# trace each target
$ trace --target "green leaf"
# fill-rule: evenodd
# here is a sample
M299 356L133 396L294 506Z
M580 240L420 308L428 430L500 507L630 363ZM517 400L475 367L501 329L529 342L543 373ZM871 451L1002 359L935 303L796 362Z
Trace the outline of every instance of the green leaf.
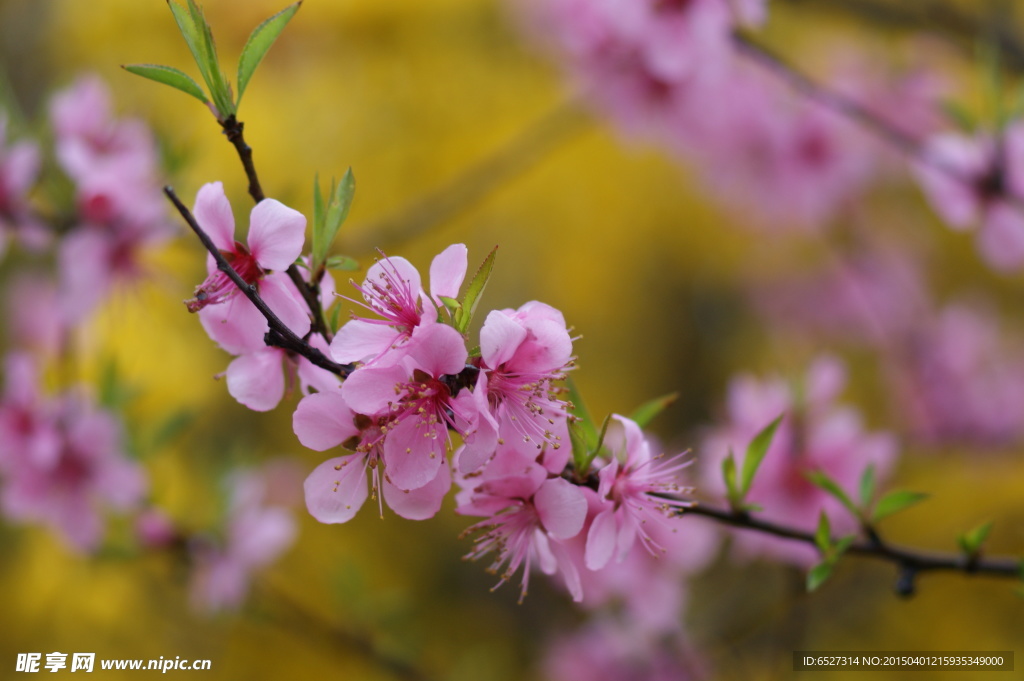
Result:
M808 480L831 495L838 500L857 518L861 517L860 511L850 498L837 483L821 471L806 471L805 476Z
M979 554L982 545L987 538L994 523L990 521L978 526L958 537L958 542L962 550L969 556L975 556Z
M438 296L439 299L446 308L453 311L457 310L461 308L461 303L456 299L445 296Z
M833 547L832 552L833 560L836 560L851 547L856 540L856 535L848 535L839 539Z
M872 520L875 522L915 505L928 498L929 494L906 491L894 491L883 496L875 507L872 514Z
M737 472L734 455L730 448L727 456L722 462L722 472L729 502L734 508L738 508L742 501L742 497L737 486L736 476Z
M464 334L468 331L472 318L480 301L483 292L491 275L498 247L496 246L486 257L467 287L460 312L456 315L455 326L457 330Z
M328 269L338 271L354 271L359 269L359 262L350 256L338 255L334 255L327 258L324 266Z
M327 206L323 205L323 197L320 192L318 180L316 189L314 193L314 215L312 252L313 258L312 264L315 271L327 258L327 254L341 226L347 217L355 189L355 180L350 167L339 184L332 180ZM317 210L317 202L319 202L319 214Z
M876 480L874 464L869 464L865 469L860 480L859 491L859 499L861 507L865 509L869 507L875 495Z
M594 421L578 388L570 375L566 379L569 401L572 406L572 411L575 418L572 422L577 425L585 447L588 452L597 448L598 440L598 432Z
M122 66L126 71L160 83L166 84L194 97L206 105L210 103L202 89L192 78L185 73L173 67L149 64L132 64Z
M740 489L743 497L749 491L755 475L772 442L775 433L784 415L780 415L756 435L748 446L744 457Z
M238 66L237 82L238 90L236 105L240 104L241 99L249 81L259 64L285 27L298 10L301 4L300 0L277 13L257 26L250 35L241 53Z
M340 315L343 305L339 302L332 306L329 322L332 332L337 332L340 325Z
M210 76L207 72L207 61L203 53L203 43L200 37L199 30L195 23L191 14L186 9L174 2L168 0L168 5L183 37L207 85L212 88Z
M589 471L589 465L592 460L590 456L591 449L588 445L586 436L581 421L577 420L573 420L568 423L568 428L572 450L574 467L580 475L586 475Z
M317 172L314 177L313 200L313 256L312 269L316 269L319 264L316 258L317 251L324 250L318 244L318 235L322 233L323 229L322 224L325 217L325 211L323 194L319 182L319 175Z
M201 54L205 63L205 74L209 76L207 83L209 87L211 96L222 121L236 112L230 86L221 70L218 62L216 48L211 29L200 7L192 0L187 0L189 12L197 33L201 47ZM199 65L202 70L204 65Z
M637 408L630 414L629 418L638 424L641 429L646 428L653 419L657 417L661 412L672 404L678 399L679 393L674 392L646 402Z
M825 512L821 511L819 516L819 520L814 537L815 544L823 555L827 555L832 549L830 524L827 516Z
M812 567L807 576L807 589L810 593L816 590L831 576L835 564L833 561L825 561Z

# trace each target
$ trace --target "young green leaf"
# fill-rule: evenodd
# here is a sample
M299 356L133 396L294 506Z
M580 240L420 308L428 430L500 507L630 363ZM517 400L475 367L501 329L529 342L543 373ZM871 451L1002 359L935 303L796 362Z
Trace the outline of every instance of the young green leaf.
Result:
M837 483L821 471L807 471L804 476L812 483L825 491L838 500L857 518L861 517L860 511L850 498Z
M322 232L321 225L324 219L324 200L322 191L319 182L319 175L317 172L314 177L313 198L313 250L314 254L319 250L317 242L318 234ZM314 269L316 264L314 256Z
M815 544L819 550L823 555L828 555L832 549L831 534L831 529L828 517L824 511L821 511L816 531L814 536Z
M324 231L321 242L325 249L329 249L342 225L345 221L349 212L355 191L355 179L350 167L337 185L332 184L332 191L326 210L323 227Z
M859 499L861 507L865 509L869 507L875 495L876 480L874 464L869 464L865 469L860 480L859 489Z
M727 456L722 462L722 468L723 480L726 487L727 497L734 510L739 510L742 499L736 480L737 472L734 455L730 448Z
M160 83L166 84L194 97L205 104L210 103L201 87L187 74L173 67L149 64L132 64L122 66L126 71Z
M583 398L570 374L566 379L569 401L572 405L572 411L575 418L571 423L575 423L587 451L596 449L598 442L598 432L596 426Z
M906 509L928 498L928 494L897 490L889 493L882 497L874 509L872 515L872 521L877 522L884 518Z
M748 446L744 457L740 487L741 495L745 496L749 491L755 475L772 442L776 431L785 415L780 415L756 435Z
M263 22L255 28L249 37L241 53L238 66L237 82L238 90L236 105L240 104L245 89L255 70L284 28L298 10L301 4L300 0L277 13Z
M576 420L568 422L568 427L573 457L573 462L575 470L581 475L585 475L589 472L590 454L591 449L588 445L586 436L581 421Z
M958 543L965 554L969 556L975 556L979 554L982 545L987 538L994 523L990 521L978 526L958 537Z
M327 258L324 266L328 269L336 271L354 271L359 269L358 261L351 257L342 255L334 255Z
M848 535L839 539L834 545L832 549L832 556L833 560L837 560L840 556L848 550L856 540L856 535Z
M456 315L455 326L459 332L465 334L468 330L473 316L492 272L497 250L497 245L486 257L467 287L460 312Z
M810 592L817 590L831 575L835 565L835 561L824 561L811 568L807 577L807 590Z
M171 0L167 0L169 7L207 86L219 119L223 121L234 114L235 108L233 104L230 87L225 80L217 62L216 51L211 30L201 10L193 0L187 0L187 10Z
M340 325L340 314L343 306L339 302L332 306L329 322L332 332L337 332Z
M460 310L462 304L456 299L445 296L438 296L443 305L448 309L452 311Z
M677 400L679 396L679 392L675 392L647 401L637 408L630 414L629 418L638 424L642 429L647 427L651 421L663 411Z

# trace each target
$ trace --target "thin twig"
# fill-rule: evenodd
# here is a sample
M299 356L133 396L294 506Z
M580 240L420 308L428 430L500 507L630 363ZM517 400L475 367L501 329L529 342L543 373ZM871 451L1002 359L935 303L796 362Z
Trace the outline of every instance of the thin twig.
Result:
M221 123L225 135L235 148L249 181L248 192L256 204L266 199L253 161L252 149L244 139L244 123L232 115ZM312 331L320 334L329 342L331 338L330 330L324 319L322 307L319 298L319 286L305 281L296 265L293 264L287 268L286 273L296 287L312 314Z
M265 338L266 343L304 357L317 366L345 378L354 368L350 365L337 363L327 357L320 351L301 338L285 325L260 296L255 285L247 284L244 280L230 264L198 223L188 208L184 205L171 187L166 185L164 192L168 197L214 259L218 267L256 307L268 322L269 330Z
M883 541L876 534L875 538L856 541L847 549L847 553L884 560L895 564L900 568L900 580L910 578L912 587L912 578L922 572L947 571L958 572L970 575L983 575L1021 579L1021 560L1014 558L970 558L964 555L923 553L909 548L893 545ZM752 514L716 508L699 503L689 507L683 513L706 517L731 526L817 546L814 533L796 529L756 518Z

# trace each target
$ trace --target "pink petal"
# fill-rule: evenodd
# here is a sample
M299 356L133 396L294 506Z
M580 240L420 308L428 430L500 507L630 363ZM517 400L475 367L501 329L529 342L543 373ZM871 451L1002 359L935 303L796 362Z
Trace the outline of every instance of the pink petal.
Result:
M1024 265L1024 218L1016 206L999 203L990 208L985 218L984 224L978 236L978 247L986 262L995 270L1001 272L1011 272Z
M321 523L343 523L353 518L368 497L368 486L365 467L366 455L354 454L328 460L319 465L307 478L304 483L306 505L310 514Z
M288 328L301 337L308 333L311 326L308 308L288 276L282 272L275 272L264 277L259 284L259 291L260 295L270 308L284 324Z
M447 465L441 465L436 476L429 484L417 489L408 491L399 489L385 479L383 486L383 492L385 501L392 510L401 517L412 520L423 520L433 517L439 510L451 486L451 475Z
M586 518L587 506L586 498L578 487L561 478L553 478L545 481L534 496L534 503L542 524L549 534L558 539L567 539L576 535L581 531Z
M247 567L259 567L269 564L293 543L297 534L296 522L291 512L281 507L258 507L243 512L232 521L228 551L233 558L240 564Z
M421 291L421 278L417 269L405 258L398 256L384 258L371 265L367 272L363 287L368 291L372 289L369 284L375 284L383 288L389 284L401 286L408 289L411 299L415 300ZM368 297L366 302L371 302Z
M268 411L276 407L284 395L285 387L284 373L282 363L285 358L284 350L276 348L267 348L240 356L230 363L226 372L228 392L240 403L254 411Z
M222 183L218 181L203 185L197 193L193 211L196 220L213 242L220 250L235 251L235 240L234 236L235 224L230 204L224 192Z
M511 360L520 346L527 337L527 331L525 327L502 311L494 310L489 313L480 332L480 341L481 355L488 367L497 368Z
M365 367L356 369L342 384L342 393L346 402L354 412L371 416L387 411L390 404L397 400L396 387L405 385L408 380L408 371L400 365L386 367Z
M299 403L293 415L293 431L304 446L317 451L323 451L339 445L346 440L358 435L359 431L354 423L354 414L345 402L339 390L316 393L304 397Z
M436 303L441 306L440 296L457 298L459 291L467 272L468 250L464 244L453 244L447 248L433 259L430 269L430 279L431 293Z
M379 356L400 338L400 333L393 327L383 324L378 324L362 320L356 319L348 322L340 328L332 341L330 348L330 354L337 362L344 363L363 361L368 361Z
M404 490L415 490L429 483L436 477L439 466L446 465L445 451L447 442L447 432L442 424L419 425L416 415L402 420L388 432L383 447L387 478L398 488Z
M526 322L528 337L518 348L513 359L509 364L509 370L529 372L550 372L560 369L568 362L572 354L572 341L566 328L557 322L544 319L540 320L530 320Z
M585 554L585 563L587 568L591 570L600 570L608 564L615 550L617 534L614 509L610 505L607 509L601 512L593 519L587 538Z
M468 355L462 335L453 328L442 324L432 324L430 325L417 327L410 343L408 354L420 369L435 377L445 374L457 374L465 368Z
M269 327L265 318L249 299L244 296L240 291L229 297L225 302L205 307L198 312L200 322L210 337L227 352L237 355L253 352L265 347L264 337Z
M265 199L255 206L251 212L248 244L250 253L265 270L285 270L297 260L301 254L305 238L306 218L299 212L273 199Z

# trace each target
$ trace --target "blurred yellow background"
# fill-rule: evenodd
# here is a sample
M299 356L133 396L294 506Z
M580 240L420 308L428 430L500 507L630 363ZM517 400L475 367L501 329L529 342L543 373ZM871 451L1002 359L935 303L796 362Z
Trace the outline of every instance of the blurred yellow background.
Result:
M555 63L517 29L511 6L489 0L307 0L251 81L239 113L267 194L309 214L314 172L325 178L353 168L359 189L337 250L371 263L375 246L407 257L425 271L432 256L451 242L468 243L472 266L499 244L497 265L483 304L496 309L538 299L562 309L577 334L578 382L595 413L626 412L652 396L679 390L681 400L653 425L668 446L680 450L698 445L700 430L721 414L728 378L738 370L799 374L819 347L781 345L751 309L743 291L750 281L822 258L821 244L739 230L735 219L705 199L688 172L645 145L625 140L596 117L567 115L574 96ZM347 526L322 526L301 512L301 540L258 581L242 614L203 618L189 611L185 567L169 556L77 558L45 532L0 524L0 591L6 622L0 635L0 678L12 678L17 652L94 651L99 657L212 659L206 679L403 679L381 659L421 669L424 678L462 680L533 679L544 639L581 621L565 594L537 578L523 606L513 584L489 594L494 578L459 558L471 545L457 536L470 523L452 513L450 502L435 520L416 524L367 507ZM255 414L234 402L214 377L228 363L181 304L203 276L204 253L182 227L181 238L152 260L157 277L109 302L80 343L76 373L94 381L102 361L115 357L121 376L136 392L126 414L151 476L153 498L184 526L201 530L214 524L220 511L218 477L231 467L285 454L310 470L325 457L302 449L290 431L292 397L270 414ZM778 566L718 564L695 583L686 622L694 647L709 659L714 679L789 679L792 650L1024 650L1024 603L1006 582L927 574L913 600L892 596L892 566L851 557L819 593L802 593L802 574ZM88 70L109 82L119 112L151 123L175 169L171 182L189 204L203 182L222 180L242 226L250 206L241 166L208 111L190 97L123 72L121 63L169 63L198 76L165 3L158 0L1 0L2 59L16 98L31 116L43 110L48 93ZM992 552L1021 554L1024 541L1020 453L906 452L892 485L930 492L933 499L886 524L893 541L951 552L955 534L993 518ZM893 188L873 206L879 228L933 241L943 287L975 281L1019 305L1019 281L998 280L980 268L965 236L946 234L911 186ZM468 170L495 156L522 168L426 231L407 229L420 199L462 184ZM283 0L206 0L205 9L229 75L251 28L282 7ZM828 30L867 47L869 33L779 4L772 35L810 44ZM871 376L856 379L848 394L875 428L892 427ZM185 431L159 443L160 425L179 412L189 418ZM517 145L545 134L533 158ZM919 673L915 678L966 678L961 674ZM815 672L799 678L844 678Z

